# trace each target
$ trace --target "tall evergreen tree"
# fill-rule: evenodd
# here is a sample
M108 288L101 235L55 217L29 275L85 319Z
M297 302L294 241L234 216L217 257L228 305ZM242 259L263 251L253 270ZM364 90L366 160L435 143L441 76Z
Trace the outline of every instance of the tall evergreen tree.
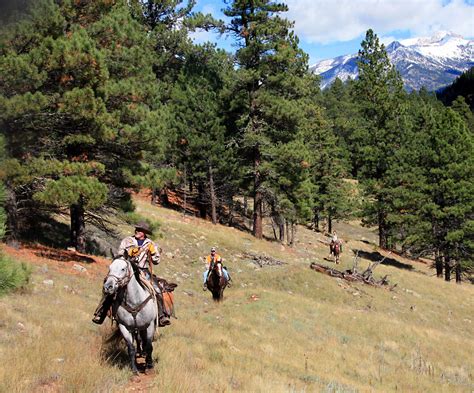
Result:
M414 252L434 255L437 275L441 276L444 268L445 280L450 280L452 267L456 267L456 281L461 281L461 269L473 267L474 241L474 183L472 177L474 170L474 150L473 138L461 116L450 109L439 108L429 103L424 103L418 111L413 129L402 148L395 153L399 165L391 168L390 172L393 194L394 210L389 218L400 234L402 244Z
M22 21L9 26L2 38L0 68L3 75L0 100L4 110L1 115L2 126L12 158L9 162L10 186L18 198L26 194L26 198L53 209L69 209L71 220L71 243L81 251L85 248L85 221L103 222L99 210L106 206L112 206L123 193L123 189L133 183L133 177L145 150L152 148L160 139L154 123L160 116L159 95L153 71L153 59L146 30L131 18L129 5L124 1L71 2L57 3L51 0L35 1Z
M474 113L474 67L471 67L470 69L464 72L450 85L438 93L437 92L437 96L445 105L449 106L460 96L464 97L465 101Z
M367 199L365 207L365 223L370 224L377 224L379 232L379 246L385 248L389 247L389 229L387 223L387 217L390 204L388 191L385 186L386 174L392 162L393 153L399 145L403 129L403 87L401 77L390 62L384 46L372 30L368 30L365 39L361 44L362 48L359 52L359 79L355 82L354 99L358 106L358 110L363 122L353 135L356 152L355 164L358 177L363 183Z
M239 47L236 53L238 69L234 87L234 97L242 109L241 115L237 122L237 126L240 132L240 142L245 154L252 163L253 195L253 233L255 237L262 238L263 234L262 220L265 191L263 187L266 175L262 169L269 158L270 150L276 144L289 142L296 134L300 112L296 103L304 76L307 72L307 56L298 46L298 40L290 30L293 24L277 15L288 10L286 5L266 0L234 0L224 11L225 15L232 18L226 29L236 37Z
M196 46L188 52L185 65L174 88L171 102L175 118L173 126L176 130L176 138L177 154L182 164L187 170L187 181L197 185L201 217L206 217L209 209L213 224L217 222L217 215L222 189L233 182L232 175L235 171L235 162L233 151L228 142L223 117L224 108L221 107L221 96L226 86L229 75L234 73L232 59L223 51L217 50L211 45Z

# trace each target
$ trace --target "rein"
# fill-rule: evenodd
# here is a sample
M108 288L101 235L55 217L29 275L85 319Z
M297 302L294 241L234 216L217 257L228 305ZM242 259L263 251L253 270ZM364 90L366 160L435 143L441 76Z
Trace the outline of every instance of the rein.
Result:
M133 308L129 306L125 298L120 305L122 307L130 313L133 317L135 325L135 327L137 327L137 323L136 318L137 314L143 309L148 302L150 300L154 298L154 297L151 293L145 300L136 307Z
M119 288L121 288L127 286L131 279L132 275L132 271L130 268L130 264L127 260L127 275L122 278L112 274L110 274L110 270L104 281L105 281L110 277L115 279Z

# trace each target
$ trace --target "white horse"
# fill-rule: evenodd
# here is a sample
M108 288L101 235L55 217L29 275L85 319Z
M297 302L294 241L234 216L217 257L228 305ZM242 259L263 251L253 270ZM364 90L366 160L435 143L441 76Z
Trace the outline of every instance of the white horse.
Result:
M109 267L109 271L104 284L104 292L110 295L116 294L120 302L115 317L118 323L119 329L126 342L130 359L132 371L137 375L138 371L135 359L136 351L134 340L137 332L140 336L141 340L146 356L145 359L146 369L153 369L153 364L152 353L153 349L152 342L157 326L158 307L155 294L144 288L138 281L136 275L138 274L129 261L122 257L113 260Z

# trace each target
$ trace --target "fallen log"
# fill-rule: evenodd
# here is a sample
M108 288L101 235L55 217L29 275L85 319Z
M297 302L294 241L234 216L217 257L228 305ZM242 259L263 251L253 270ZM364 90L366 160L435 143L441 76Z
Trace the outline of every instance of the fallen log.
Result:
M287 263L281 261L269 256L265 255L260 255L250 252L244 252L243 256L247 259L249 259L254 263L260 267L273 266L283 265Z
M392 290L396 287L396 285L390 286L386 276L379 280L374 279L372 275L372 270L368 275L366 271L365 274L359 274L356 270L352 270L340 271L314 262L310 264L310 268L318 272L334 277L346 280L352 282L361 282L365 284L378 287L383 287Z

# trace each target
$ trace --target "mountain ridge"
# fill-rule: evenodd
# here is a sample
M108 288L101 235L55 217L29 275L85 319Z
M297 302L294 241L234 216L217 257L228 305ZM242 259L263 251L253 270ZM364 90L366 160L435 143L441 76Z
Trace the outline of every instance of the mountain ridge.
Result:
M431 91L436 91L450 84L462 73L474 65L474 40L469 40L450 32L438 32L430 37L421 37L392 42L385 47L390 60L400 73L407 90L418 90L424 87ZM354 79L358 76L357 54L343 55L330 59L323 60L310 67L311 71L321 76L321 87L326 89L337 77L344 81L350 78Z

